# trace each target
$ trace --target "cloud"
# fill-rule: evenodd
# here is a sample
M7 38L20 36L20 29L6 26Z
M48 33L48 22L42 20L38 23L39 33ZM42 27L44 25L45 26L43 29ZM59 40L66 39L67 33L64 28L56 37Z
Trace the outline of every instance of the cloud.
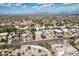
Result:
M11 7L11 4L4 3L0 3L0 6L5 7Z
M51 7L55 4L46 4L48 3L43 4L45 3L41 4L43 3L39 4L36 6L32 6L33 9L46 9L53 8Z
M38 6L33 6L32 9L34 9L38 8Z
M50 8L55 4L44 4L39 7L41 8Z
M65 4L64 6L64 4L61 6L57 7L53 4L43 4L39 6L33 6L32 8L36 9L34 10L40 13L46 12L47 14L47 12L50 13L73 13L79 10L79 4L69 5L71 4Z
M73 3L71 3L61 3L64 5L69 5Z
M0 6L4 7L8 7L13 9L18 8L26 8L26 6L23 6L22 3L0 3Z
M3 4L0 4L0 6L4 7L8 7L11 8L10 12L11 10L10 14L11 12L14 13L12 12L19 13L32 13L30 14L37 13L71 13L75 12L79 10L79 4L75 4L71 5L71 3L65 3L57 5L54 3L55 4L51 3L38 3L34 5L30 5L30 6L26 4L20 3L7 3ZM7 12L6 10L5 12Z

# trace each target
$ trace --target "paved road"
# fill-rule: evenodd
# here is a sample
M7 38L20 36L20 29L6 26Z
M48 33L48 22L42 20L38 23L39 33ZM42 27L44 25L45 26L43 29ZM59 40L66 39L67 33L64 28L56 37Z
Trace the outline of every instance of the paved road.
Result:
M21 43L22 45L31 44L43 42L48 42L61 40L69 40L69 38L79 38L79 36L69 36L65 37L57 38L45 40L34 41Z

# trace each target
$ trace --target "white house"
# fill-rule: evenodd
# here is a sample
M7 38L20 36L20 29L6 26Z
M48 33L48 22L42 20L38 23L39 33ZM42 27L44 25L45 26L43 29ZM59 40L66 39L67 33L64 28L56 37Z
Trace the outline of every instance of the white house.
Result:
M78 53L78 52L73 46L69 45L66 45L62 44L64 45L60 44L56 44L52 46L54 49L56 55L60 55L60 56L68 54L72 55Z
M36 30L45 29L45 27L44 25L42 26L41 27L38 23L36 26L35 24L35 28Z

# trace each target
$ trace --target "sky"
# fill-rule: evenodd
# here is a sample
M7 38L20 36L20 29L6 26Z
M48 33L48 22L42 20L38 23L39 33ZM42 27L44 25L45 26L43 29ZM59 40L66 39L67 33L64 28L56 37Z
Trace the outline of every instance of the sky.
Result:
M0 3L0 14L79 14L79 3Z

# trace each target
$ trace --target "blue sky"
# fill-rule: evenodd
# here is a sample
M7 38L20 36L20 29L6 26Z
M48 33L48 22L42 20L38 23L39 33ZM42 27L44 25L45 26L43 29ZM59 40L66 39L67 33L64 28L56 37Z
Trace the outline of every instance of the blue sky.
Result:
M77 3L0 3L0 14L79 14L79 4Z

